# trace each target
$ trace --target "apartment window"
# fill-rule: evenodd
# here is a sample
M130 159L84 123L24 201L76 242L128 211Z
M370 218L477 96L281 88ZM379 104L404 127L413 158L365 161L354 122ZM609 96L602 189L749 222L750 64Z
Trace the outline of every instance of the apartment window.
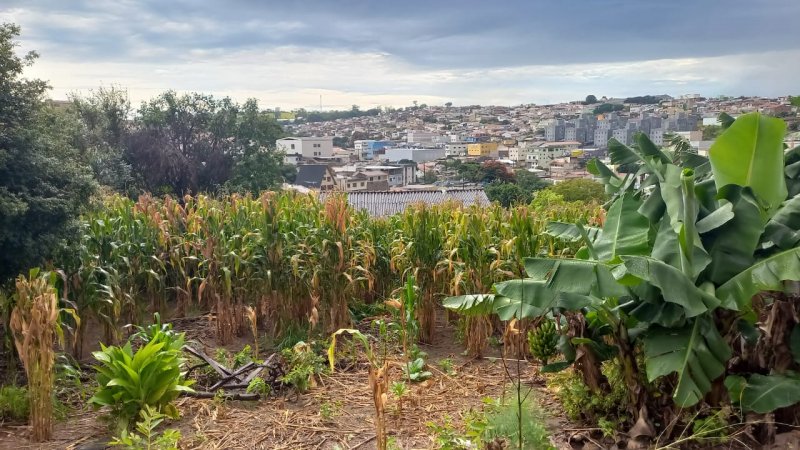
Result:
M295 144L291 144L291 149L294 150L295 148Z
M370 176L369 181L373 181L373 177L371 177Z
M360 185L361 186L363 187L365 184L364 182L361 182Z

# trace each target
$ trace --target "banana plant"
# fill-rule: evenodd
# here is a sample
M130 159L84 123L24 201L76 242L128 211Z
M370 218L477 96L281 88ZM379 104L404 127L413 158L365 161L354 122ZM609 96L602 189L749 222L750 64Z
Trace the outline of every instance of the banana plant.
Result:
M520 301L520 314L538 315L567 310L600 319L600 328L611 329L610 336L629 388L637 394L630 397L632 410L641 409L647 399L634 362L638 348L643 351L648 382L673 374L677 377L671 397L677 406L690 407L703 400L715 385L720 386L732 355L729 332L722 319L733 315L735 322L752 326L756 320L751 299L762 291L782 291L786 280L800 281L800 250L796 233L799 215L797 193L790 197L798 178L796 150L785 154L782 143L785 123L756 113L742 116L732 123L711 147L708 160L699 156L676 158L674 153L659 149L643 135L638 135L630 148L612 140L609 144L610 160L617 165L624 165L628 173L622 177L599 161L593 161L588 168L603 181L611 195L605 225L598 231L580 224L553 224L549 229L554 236L583 244L575 259L530 258L526 260L527 279L515 281L521 289L510 296L506 285L495 285L495 295L454 297L444 302L447 307L475 312L499 312L508 301ZM763 398L755 394L770 387L769 380L740 377L728 381L735 402L748 410L756 397L758 410L764 410ZM786 386L791 374L780 374L774 385ZM772 409L786 404L771 402Z

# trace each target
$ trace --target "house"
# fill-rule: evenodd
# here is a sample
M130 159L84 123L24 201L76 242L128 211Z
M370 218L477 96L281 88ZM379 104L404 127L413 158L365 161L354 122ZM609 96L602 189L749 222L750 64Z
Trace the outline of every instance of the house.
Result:
M285 154L295 154L300 153L302 157L308 159L320 157L325 158L329 158L333 156L333 136L325 136L323 137L289 137L277 140L276 145L277 150L281 151Z
M439 190L433 191L429 190L421 191L353 192L348 193L347 198L349 205L355 209L366 210L369 215L375 217L384 217L400 213L411 205L420 204L432 205L452 202L461 204L465 206L474 205L487 206L491 203L482 189L467 189L465 190ZM320 200L324 202L327 194L320 194Z
M328 165L320 164L302 164L298 166L298 170L294 184L308 188L323 191L331 190L336 187L335 180L335 174Z

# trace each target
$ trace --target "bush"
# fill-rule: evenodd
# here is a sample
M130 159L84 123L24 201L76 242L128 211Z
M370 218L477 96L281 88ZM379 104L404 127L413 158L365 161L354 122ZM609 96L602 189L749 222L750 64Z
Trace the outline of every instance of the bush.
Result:
M133 354L130 341L123 347L101 345L101 350L92 354L102 364L96 367L97 373L98 390L89 401L97 408L104 406L111 408L111 417L116 420L116 426L120 429L127 429L146 406L154 407L157 411L175 419L180 415L172 403L181 392L191 391L192 380L184 380L181 368L184 361L180 354L184 338L182 334L172 337L167 337L159 330L149 342Z

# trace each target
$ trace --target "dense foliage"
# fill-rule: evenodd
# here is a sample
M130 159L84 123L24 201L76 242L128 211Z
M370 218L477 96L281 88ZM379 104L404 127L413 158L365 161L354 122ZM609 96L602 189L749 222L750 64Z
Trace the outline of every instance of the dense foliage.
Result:
M447 299L446 306L472 316L495 312L501 319L551 316L565 320L560 350L566 360L545 366L542 371L557 371L573 365L587 388L595 394L608 395L610 384L600 365L603 360L615 359L627 389L626 408L633 426L628 434L635 440L655 439L657 428L664 428L668 438L681 408L736 406L741 414L773 412L788 423L795 423L800 384L796 374L800 344L794 305L797 299L796 281L800 280L800 237L797 232L800 200L800 147L783 153L784 122L754 113L743 116L731 123L712 146L709 159L696 155L677 155L660 150L641 133L632 148L613 142L609 149L612 163L632 165L634 172L621 178L597 160L588 168L606 183L606 191L612 195L603 228L588 227L583 223L552 223L548 231L554 236L584 245L572 259L526 258L527 278L497 283L493 295L469 295ZM666 390L672 394L668 403L658 392Z
M31 267L39 265L74 230L75 220L87 203L95 187L90 170L81 164L82 158L73 142L73 131L67 121L45 104L44 96L48 88L45 81L22 79L23 70L32 64L37 56L34 52L20 57L15 52L20 28L9 24L0 24L0 284Z

